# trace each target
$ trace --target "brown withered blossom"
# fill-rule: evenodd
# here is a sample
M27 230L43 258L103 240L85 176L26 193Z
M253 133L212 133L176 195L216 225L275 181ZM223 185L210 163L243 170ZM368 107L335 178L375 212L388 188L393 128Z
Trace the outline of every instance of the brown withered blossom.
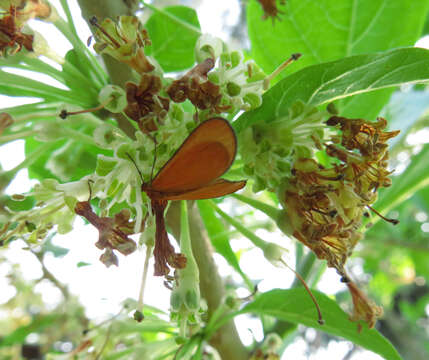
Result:
M362 235L358 230L361 225L361 219L367 208L372 209L370 205L376 201L378 188L390 186L391 182L388 176L391 172L387 170L387 164L388 154L386 141L397 135L399 131L391 132L383 131L386 126L386 121L380 117L374 124L361 119L348 119L335 116L330 118L327 123L332 126L338 126L341 133L341 147L335 144L325 144L327 155L338 159L342 163L333 165L329 168L324 167L312 159L300 159L295 162L292 172L292 177L285 193L285 202L290 214L295 237L313 250L318 257L328 261L328 266L336 268L341 275L345 275L344 264ZM389 222L396 223L395 219Z
M134 222L129 222L130 214L128 210L124 209L113 217L99 217L92 209L89 201L83 201L77 203L75 207L75 213L86 218L99 232L99 238L95 245L101 250L106 250L101 256L99 261L103 262L108 268L111 265L118 265L118 259L112 250L117 250L124 255L130 254L136 250L136 245L134 241L127 236L134 233Z
M33 35L29 34L26 34L21 31L23 24L19 22L19 11L16 7L11 5L8 12L4 16L0 18L0 56L13 55L20 51L23 47L29 51L33 51Z
M207 58L202 63L198 64L181 78L172 82L172 83L167 89L167 93L174 102L183 102L187 99L189 99L193 105L202 110L211 110L212 112L219 113L228 110L229 106L221 106L222 95L220 91L220 87L207 79L207 74L214 66L214 60L211 58Z
M349 317L353 321L365 321L368 325L369 328L373 328L378 318L380 318L383 314L383 308L375 304L375 302L371 300L357 287L355 283L350 281L347 285L352 296L353 306L354 304L353 314ZM358 331L362 330L360 324L358 327Z
M312 250L319 259L325 259L329 267L335 268L347 284L352 294L355 307L352 320L365 320L371 328L377 317L381 315L381 309L370 301L357 289L355 284L350 284L344 266L357 243L363 236L359 230L362 224L362 219L369 209L379 215L371 206L377 199L377 189L391 185L391 181L388 177L391 173L387 168L388 153L386 141L397 135L400 131L384 132L387 123L382 117L373 123L360 119L350 119L334 116L327 121L327 125L339 127L340 137L333 137L333 144L324 144L327 154L338 161L327 168L312 159L300 158L294 164L291 178L284 194L285 206L290 218L293 235L300 241ZM398 221L381 217L395 225Z
M162 87L161 79L155 75L143 74L138 85L132 82L126 82L127 107L124 110L125 114L138 123L143 132L148 132L156 130L156 125L152 118L161 119L165 117L169 109L169 99L158 95L158 94Z

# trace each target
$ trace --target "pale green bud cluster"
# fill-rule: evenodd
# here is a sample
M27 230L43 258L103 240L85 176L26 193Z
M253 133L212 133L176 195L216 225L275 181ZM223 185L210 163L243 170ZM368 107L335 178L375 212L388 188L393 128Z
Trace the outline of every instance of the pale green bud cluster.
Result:
M262 102L263 82L265 75L253 62L245 62L242 52L238 51L230 51L225 43L221 40L205 34L200 37L196 45L196 55L197 61L201 62L208 58L219 59L218 65L208 73L208 80L219 86L222 94L222 100L221 105L228 112L235 112L239 110L250 110L260 106Z
M289 113L285 116L270 122L260 122L251 126L239 134L240 151L244 164L244 173L255 180L253 188L255 192L267 189L274 191L290 177L292 166L296 159L303 157L307 158L312 157L317 146L324 137L324 113L320 112L314 107L298 102L290 107Z

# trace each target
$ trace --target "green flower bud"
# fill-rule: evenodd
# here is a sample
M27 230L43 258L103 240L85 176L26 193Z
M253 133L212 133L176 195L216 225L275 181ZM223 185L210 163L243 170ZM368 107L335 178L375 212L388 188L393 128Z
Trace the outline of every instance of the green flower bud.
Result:
M172 310L178 312L180 309L182 305L182 299L180 291L177 289L176 289L172 291L170 298L170 305Z
M211 58L215 59L219 57L222 51L223 47L223 43L221 39L212 36L208 34L203 34L198 38L195 48L195 54L197 62L200 63L207 59L207 58Z
M105 176L109 174L115 167L117 165L117 161L113 158L106 157L101 155L99 155L97 159L96 172L97 175L101 176Z
M110 84L103 87L100 92L98 96L98 101L102 104L106 104L105 107L108 110L113 113L118 113L122 112L127 105L127 100L125 91L120 87L116 85L110 85Z
M77 201L77 199L75 197L71 196L65 196L64 199L64 201L67 206L71 212L74 212L74 209L76 205Z
M116 156L119 158L123 159L130 160L130 155L134 160L135 158L136 152L134 147L131 146L133 145L126 143L122 144L116 149Z
M230 54L231 63L231 67L234 68L240 64L243 58L242 53L238 51L232 51Z
M220 56L220 63L221 67L230 67L231 58L229 53L222 53Z
M311 158L317 149L317 144L322 142L325 125L323 121L324 113L320 112L314 107L306 105L301 102L296 102L290 107L288 115L266 122L262 120L239 134L240 151L244 164L253 169L254 173L251 175L255 181L254 190L262 190L268 187L271 191L276 191L276 187L280 185L284 179L291 176L290 171L294 162L301 157Z
M262 96L258 94L254 93L247 93L247 94L243 96L243 101L249 104L252 110L258 107L262 104Z
M229 96L237 96L239 95L241 91L241 87L238 85L232 82L228 82L227 85L227 92Z
M266 245L263 250L264 256L268 261L275 265L276 265L281 261L282 257L286 251L288 250L274 243L267 242Z
M213 83L215 84L219 84L220 82L219 76L218 74L214 72L210 72L209 74L208 72L208 80Z
M35 139L39 141L45 142L49 142L56 141L66 136L63 130L64 125L56 121L43 121L36 124L34 128L36 131Z
M185 306L186 306L188 310L194 311L199 309L199 304L200 296L199 292L195 291L195 289L191 288L192 289L188 289L185 294Z

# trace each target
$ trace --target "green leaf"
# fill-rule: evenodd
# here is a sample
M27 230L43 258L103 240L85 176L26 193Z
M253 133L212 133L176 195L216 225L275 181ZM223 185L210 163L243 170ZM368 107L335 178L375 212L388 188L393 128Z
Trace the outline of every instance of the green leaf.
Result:
M402 358L387 339L374 329L370 329L364 324L360 333L357 330L357 324L350 321L347 314L341 309L337 303L325 295L313 290L313 292L321 308L325 324L322 326L317 323L318 316L314 304L305 289L301 288L294 288L296 289L284 290L277 289L259 295L255 300L247 305L239 312L240 314L249 313L273 316L279 319L315 328L333 335L339 336L376 353L388 360L398 360Z
M165 72L180 71L192 67L195 62L194 48L197 40L200 35L200 27L197 15L194 9L184 6L171 6L155 12L148 20L146 25L152 44L148 49L148 55L154 56Z
M429 6L429 1L425 0L411 3L407 0L342 0L340 7L337 0L308 1L288 0L286 6L279 9L285 14L280 15L281 21L276 21L274 27L271 21L261 21L262 11L261 6L254 0L249 5L247 11L248 26L251 45L251 53L256 61L266 73L270 73L292 53L300 52L304 55L297 63L292 65L292 70L300 69L307 66L354 55L377 52L405 46L413 46L422 32ZM339 107L343 116L354 117L374 118L380 111L391 95L392 90L388 89L357 97L343 101Z
M283 79L274 86L263 95L263 104L257 109L243 113L233 125L237 132L241 131L251 125L260 121L270 122L288 114L289 107L294 103L299 100L312 105L318 105L325 104L334 100L380 89L411 83L423 83L429 81L429 51L421 48L404 48L376 54L358 55L331 62L311 66L301 70Z
M241 269L238 260L229 243L229 239L227 235L228 232L220 219L215 214L214 210L206 200L199 200L197 203L203 221L213 246L218 253L224 257L229 264L231 266L242 276L244 281L252 288L253 286L247 276Z
M421 34L429 7L429 0L424 0L411 2L407 0L342 0L340 7L338 0L305 1L297 0L288 0L285 7L278 8L285 14L280 15L281 21L276 21L274 25L269 21L265 21L261 19L263 13L260 5L255 1L250 1L247 10L247 17L249 36L251 43L251 53L256 62L261 66L266 73L270 73L292 53L300 52L304 55L293 67L299 69L311 65L359 54L383 51L398 47L413 45Z

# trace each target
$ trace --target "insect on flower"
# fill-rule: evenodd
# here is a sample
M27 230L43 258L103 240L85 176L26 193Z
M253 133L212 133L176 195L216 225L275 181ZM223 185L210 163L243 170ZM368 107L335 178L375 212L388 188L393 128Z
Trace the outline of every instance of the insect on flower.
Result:
M230 181L220 178L229 168L235 159L237 148L237 141L233 129L225 119L218 117L202 122L185 140L175 153L160 170L152 181L148 183L143 183L141 188L151 200L151 206L156 218L156 226L154 255L155 259L155 276L167 276L170 270L168 265L174 268L182 268L186 266L186 259L183 254L177 254L169 241L165 227L164 212L168 200L194 200L220 197L237 191L245 186L246 181Z

